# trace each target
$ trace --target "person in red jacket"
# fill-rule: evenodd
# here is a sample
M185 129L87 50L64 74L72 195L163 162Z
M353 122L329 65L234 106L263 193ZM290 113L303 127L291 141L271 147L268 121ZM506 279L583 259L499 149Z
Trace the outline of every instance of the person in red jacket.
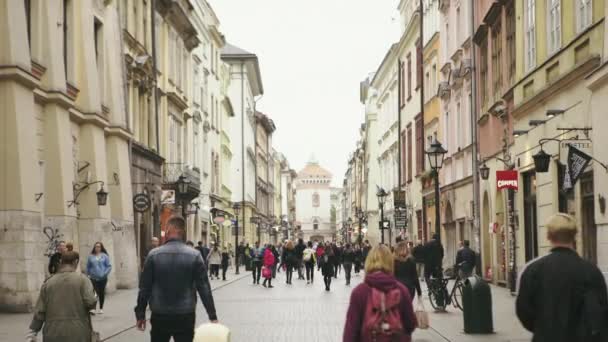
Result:
M393 276L394 268L394 258L389 248L383 244L370 249L365 264L366 277L364 282L356 287L352 292L343 333L343 342L359 342L386 341L411 342L411 336L418 324L414 313L409 290ZM379 296L386 298L386 316L379 315L376 300ZM389 317L383 321L377 317Z
M262 271L264 279L263 284L264 287L273 288L271 284L272 278L272 270L274 266L275 262L275 258L273 253L271 249L267 247L264 252L263 263L264 270ZM268 286L266 285L268 282Z
M316 249L316 254L318 262L317 261L318 269L319 270L321 270L322 264L322 257L325 253L325 249L322 241L321 243L319 243Z

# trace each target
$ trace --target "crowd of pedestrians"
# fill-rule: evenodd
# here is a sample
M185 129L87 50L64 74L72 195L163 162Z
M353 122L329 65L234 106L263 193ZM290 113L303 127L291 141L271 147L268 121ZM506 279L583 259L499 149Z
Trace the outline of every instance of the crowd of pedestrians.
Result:
M352 272L365 271L363 282L352 290L343 335L343 341L411 341L412 333L423 319L418 319L413 305L414 297L422 297L421 280L442 276L443 248L437 236L427 242L414 244L399 240L394 247L379 245L372 248L368 241L361 244L342 244L302 240L262 245L257 241L252 248L244 243L238 246L234 260L251 271L254 285L262 284L265 288L273 288L273 280L280 271L285 272L286 284L291 286L294 271L307 284L313 284L315 270L322 273L326 292L331 290L332 281L342 272L347 286L351 284ZM521 272L516 303L516 313L524 327L533 333L533 341L605 341L608 334L608 292L603 276L596 266L582 259L576 252L575 243L578 230L574 220L570 215L556 214L546 224L547 238L552 247L550 253L529 263ZM137 328L145 331L147 307L151 310L152 341L192 341L194 337L196 298L198 294L212 323L218 323L209 279L219 279L219 269L226 281L226 271L232 260L231 249L212 244L209 249L200 242L197 247L185 239L185 221L178 216L168 220L164 244L154 237L142 270L135 314ZM90 314L103 315L105 291L112 268L110 257L102 242L95 242L82 270L78 273L79 255L70 243L61 241L49 259L49 277L42 286L26 341L35 341L38 333L43 330L45 342L66 341L93 341L95 336ZM477 255L464 240L456 256L455 269L461 278L473 275L476 265Z

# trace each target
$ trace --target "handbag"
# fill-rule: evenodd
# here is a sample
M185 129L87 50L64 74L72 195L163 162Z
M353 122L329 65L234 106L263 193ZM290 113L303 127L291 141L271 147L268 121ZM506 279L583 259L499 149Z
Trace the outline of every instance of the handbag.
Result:
M415 311L415 315L418 323L418 328L421 329L428 329L430 325L429 321L429 317L428 313L425 309L422 299L418 297Z
M262 270L262 276L267 279L268 279L272 277L272 272L270 268L266 266L264 266Z

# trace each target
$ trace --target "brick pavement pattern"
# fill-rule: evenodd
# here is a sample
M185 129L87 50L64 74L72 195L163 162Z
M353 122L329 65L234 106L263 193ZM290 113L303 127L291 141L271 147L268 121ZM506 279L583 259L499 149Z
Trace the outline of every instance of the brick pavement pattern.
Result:
M237 279L232 273L228 282L213 280L214 296L220 322L230 328L233 342L271 342L338 342L342 340L342 332L351 290L363 280L363 274L353 277L352 286L346 287L342 274L332 282L332 291L328 293L324 289L322 278L318 271L315 275L315 285L306 285L306 281L293 279L293 285L287 285L281 272L273 283L275 288L267 289L259 285L252 285L251 274L243 274ZM495 334L477 336L465 335L462 331L463 327L462 312L450 307L447 313L431 313L431 330L416 330L413 340L417 342L441 342L445 341L466 342L482 341L517 342L530 341L530 334L524 331L514 314L514 299L505 289L493 287ZM133 310L137 294L137 290L122 290L108 296L105 315L93 317L94 328L101 333L102 339L111 342L123 342L150 341L149 324L146 332L140 332L133 328L135 321ZM31 319L31 315L11 315L1 314L0 319L0 341L22 341ZM206 322L208 318L201 304L197 307L197 325ZM424 296L426 308L430 308L428 298Z

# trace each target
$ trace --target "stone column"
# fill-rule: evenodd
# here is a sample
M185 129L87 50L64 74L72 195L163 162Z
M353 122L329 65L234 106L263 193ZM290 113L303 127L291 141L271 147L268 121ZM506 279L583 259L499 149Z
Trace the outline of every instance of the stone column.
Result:
M68 201L73 200L73 181L75 180L73 166L71 123L68 110L73 104L66 94L66 79L63 56L63 36L62 27L56 24L62 21L61 6L56 2L50 1L37 1L33 3L32 52L32 60L44 65L46 70L41 79L41 86L50 92L44 102L44 162L45 166L44 194L43 198L44 208L43 226L58 231L62 240L73 241L77 246L78 240L76 228L76 210L75 206L68 208Z
M107 250L115 269L114 250L112 231L115 226L120 225L110 221L111 203L112 193L108 197L108 204L102 207L98 205L96 193L100 190L101 184L93 184L81 192L78 198L78 204L79 218L78 222L79 242L79 249L84 256L88 255L96 241L102 242ZM106 168L108 164L106 149L106 143L103 128L91 123L81 124L80 135L80 161L89 163L89 165L79 176L80 183L87 182L103 181L105 190L109 193L113 192L108 180L114 181L112 175L108 177ZM115 289L116 283L116 272L112 271L110 275L108 286L109 290ZM82 263L80 268L84 269L86 265Z
M41 192L36 146L32 143L35 139L35 126L33 90L35 82L29 72L31 65L28 46L24 4L20 1L0 0L0 71L0 234L0 311L25 312L31 309L38 294L39 286L44 279L44 269L40 262L39 252L36 247L41 238L40 212L35 201L35 194Z
M116 135L111 135L106 138L107 166L109 174L108 178L110 183L109 190L110 194L108 204L111 210L111 217L113 225L112 235L114 243L114 259L113 264L118 288L132 288L137 286L138 274L138 265L136 243L136 236L133 223L134 219L133 215L132 194L131 174L128 143L124 136ZM117 175L116 180L114 175Z

